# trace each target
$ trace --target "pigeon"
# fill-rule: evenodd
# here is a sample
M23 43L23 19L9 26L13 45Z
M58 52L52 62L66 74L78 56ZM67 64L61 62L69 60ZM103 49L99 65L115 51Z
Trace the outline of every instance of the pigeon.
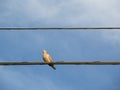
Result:
M47 52L46 50L43 50L43 58L44 62L50 63L48 62L53 62L52 58L51 57ZM51 67L55 70L56 70L56 67L55 69L54 64L47 64Z

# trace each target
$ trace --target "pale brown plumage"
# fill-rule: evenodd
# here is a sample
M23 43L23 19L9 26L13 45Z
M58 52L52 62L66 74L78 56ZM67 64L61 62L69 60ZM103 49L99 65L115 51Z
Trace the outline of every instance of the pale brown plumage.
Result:
M46 50L43 50L43 60L46 62L53 62L51 56L48 54ZM50 66L55 70L56 70L56 67L55 69L54 64L47 64Z

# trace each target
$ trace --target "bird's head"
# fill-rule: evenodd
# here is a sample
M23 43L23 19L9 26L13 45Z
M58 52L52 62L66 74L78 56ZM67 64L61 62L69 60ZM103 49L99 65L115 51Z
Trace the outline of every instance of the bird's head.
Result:
M43 53L47 53L47 51L45 50L43 50Z

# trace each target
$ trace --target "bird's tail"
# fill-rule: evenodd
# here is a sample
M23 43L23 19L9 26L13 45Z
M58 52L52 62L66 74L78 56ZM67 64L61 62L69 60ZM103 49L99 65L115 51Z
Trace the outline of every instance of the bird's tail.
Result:
M53 66L51 67L55 70L57 69Z
M49 64L49 66L50 66L55 70L56 70L55 66L53 64Z

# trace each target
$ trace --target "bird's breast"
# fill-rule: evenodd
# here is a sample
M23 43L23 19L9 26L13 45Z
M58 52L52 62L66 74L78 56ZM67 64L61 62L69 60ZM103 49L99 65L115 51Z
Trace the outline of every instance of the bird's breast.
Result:
M43 55L43 60L46 62L51 62L49 58L49 55Z

